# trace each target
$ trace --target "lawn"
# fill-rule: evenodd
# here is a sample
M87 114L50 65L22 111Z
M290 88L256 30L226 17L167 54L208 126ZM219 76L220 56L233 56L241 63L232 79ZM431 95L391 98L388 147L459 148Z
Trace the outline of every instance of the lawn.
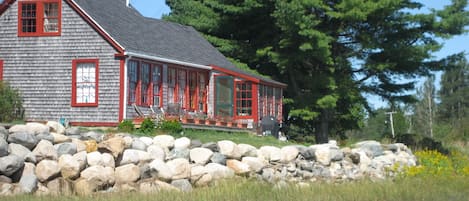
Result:
M0 197L0 200L19 201L77 201L82 200L145 201L165 200L172 201L208 201L213 200L236 201L266 201L277 200L281 201L292 200L299 201L303 200L340 201L398 201L422 201L426 200L439 201L449 200L458 201L467 201L469 197L469 177L416 177L392 180L378 181L371 181L365 180L353 182L339 183L330 183L316 182L304 187L300 187L295 185L274 185L267 183L243 178L239 178L235 180L222 181L215 186L196 189L189 193L169 192L163 192L152 194L124 193L101 193L88 197L66 196L47 196L39 197L28 195L9 197Z
M248 133L236 132L225 132L205 130L185 129L182 133L176 134L171 134L176 138L183 137L187 137L191 139L199 139L202 143L211 142L215 142L223 140L229 140L234 142L238 144L249 144L258 148L262 146L267 145L281 147L288 145L293 145L298 143L290 142L286 142L280 141L271 136L259 136L252 134Z

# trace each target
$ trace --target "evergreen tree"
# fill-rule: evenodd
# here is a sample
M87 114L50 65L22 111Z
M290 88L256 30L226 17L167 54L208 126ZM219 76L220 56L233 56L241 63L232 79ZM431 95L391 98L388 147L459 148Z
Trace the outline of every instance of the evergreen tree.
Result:
M461 122L464 118L469 117L469 66L466 59L462 59L461 61L444 72L441 82L441 89L439 93L441 103L439 105L439 118L443 121L454 125L455 124Z
M311 0L243 0L166 0L172 11L165 19L193 26L199 31L222 52L238 64L246 64L250 67L288 84L285 95L294 101L287 108L290 116L294 116L302 124L309 124L308 129L312 127L318 143L327 142L329 134L342 134L346 129L360 128L364 116L363 109L368 107L362 93L368 93L378 95L391 102L401 101L405 102L414 101L413 97L405 93L415 87L413 82L397 82L395 78L413 78L417 76L428 75L430 70L436 70L460 58L461 54L455 55L436 61L431 54L441 49L442 43L436 38L445 38L464 33L464 27L469 24L468 12L464 10L468 0L452 0L452 3L441 10L432 10L425 15L411 11L424 7L420 2L409 0L333 0L329 1Z

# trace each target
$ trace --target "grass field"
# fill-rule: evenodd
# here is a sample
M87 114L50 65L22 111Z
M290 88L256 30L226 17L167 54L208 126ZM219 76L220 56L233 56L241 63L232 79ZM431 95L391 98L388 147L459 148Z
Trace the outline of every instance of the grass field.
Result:
M28 195L9 197L0 197L0 200L19 201L77 201L81 200L120 201L155 201L159 200L178 201L216 201L220 200L227 201L269 201L273 200L284 201L290 200L297 201L315 201L313 200L327 201L422 201L426 200L431 201L465 201L469 200L469 177L424 177L420 178L407 178L403 179L380 181L365 181L349 182L337 184L329 184L320 182L312 183L309 186L303 187L288 185L280 187L266 183L252 180L242 179L223 181L213 187L199 188L189 193L169 192L163 192L152 194L124 193L100 193L89 197L67 196L45 196L39 197Z
M257 136L253 134L236 132L231 133L229 132L210 131L204 130L189 129L185 129L182 134L171 134L176 138L183 137L187 137L191 139L199 139L202 143L211 142L215 142L223 140L230 140L238 144L249 144L259 148L260 147L266 145L281 147L288 145L292 145L296 143L290 142L283 142L278 140L271 136Z

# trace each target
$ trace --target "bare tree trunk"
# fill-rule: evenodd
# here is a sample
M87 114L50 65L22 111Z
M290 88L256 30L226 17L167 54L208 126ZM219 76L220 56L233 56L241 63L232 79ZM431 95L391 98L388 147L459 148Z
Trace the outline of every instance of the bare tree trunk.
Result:
M432 103L433 103L432 94L430 93L429 92L427 97L428 99L429 116L429 125L430 137L433 138L433 118Z

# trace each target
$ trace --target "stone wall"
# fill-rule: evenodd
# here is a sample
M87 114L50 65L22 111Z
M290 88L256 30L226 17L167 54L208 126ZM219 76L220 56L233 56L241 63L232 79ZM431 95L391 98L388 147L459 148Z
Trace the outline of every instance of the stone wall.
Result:
M41 195L46 194L75 194L84 195L101 191L110 192L137 191L146 193L164 190L190 191L195 187L211 185L216 180L241 176L252 177L272 183L293 183L304 185L318 180L337 181L346 181L366 178L383 179L394 176L406 166L416 166L416 158L404 144L392 144L384 145L374 141L359 142L351 147L339 148L335 142L309 146L295 145L282 147L264 146L259 148L246 144L238 144L227 140L202 144L199 140L191 140L185 137L177 138L167 135L160 135L152 138L132 136L128 134L104 134L92 131L83 132L74 127L66 129L56 122L48 122L47 125L36 123L29 123L25 125L16 125L7 130L0 126L0 195L9 195L29 193Z

